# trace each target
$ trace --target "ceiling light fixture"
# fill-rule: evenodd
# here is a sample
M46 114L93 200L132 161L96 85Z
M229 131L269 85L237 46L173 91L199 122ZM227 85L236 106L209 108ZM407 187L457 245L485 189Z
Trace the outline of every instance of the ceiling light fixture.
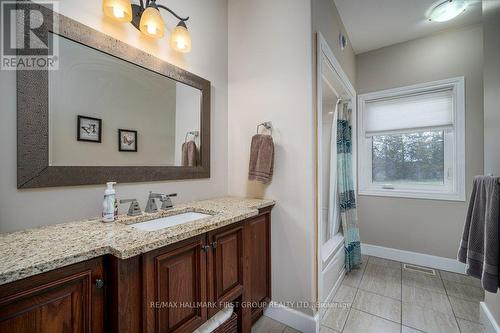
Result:
M433 7L428 15L429 21L442 22L448 21L458 16L464 12L468 6L468 2L464 0L447 0L440 3Z
M103 12L106 16L117 22L129 22L144 34L153 38L163 38L165 30L164 22L160 13L160 8L165 10L180 20L170 37L170 47L179 52L186 53L191 52L191 38L186 26L186 22L190 17L182 18L166 6L160 4L156 4L156 0L141 0L139 5L130 3L130 0L102 0Z

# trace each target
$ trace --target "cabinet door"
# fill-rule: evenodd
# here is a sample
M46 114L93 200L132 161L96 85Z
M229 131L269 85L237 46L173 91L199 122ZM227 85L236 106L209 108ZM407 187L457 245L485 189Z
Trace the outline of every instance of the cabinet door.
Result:
M192 332L207 319L206 300L206 259L205 236L178 243L174 246L150 252L144 255L144 264L143 268L145 289L144 305L146 309L146 332Z
M252 321L256 320L262 313L264 305L270 300L271 294L271 266L270 229L270 214L263 214L247 221L247 227L249 243L247 247L246 246L249 265L249 297L252 304L257 304L261 305L252 308Z
M238 225L220 229L209 233L208 236L210 249L208 253L208 288L209 300L217 305L227 302L231 302L241 295L243 290L243 268L244 264L243 241L243 222ZM216 313L220 307L209 307L209 316Z
M102 259L96 259L74 265L14 282L0 287L0 333L56 333L61 332L84 333L99 333L104 331L104 289L96 286L96 279L103 279Z

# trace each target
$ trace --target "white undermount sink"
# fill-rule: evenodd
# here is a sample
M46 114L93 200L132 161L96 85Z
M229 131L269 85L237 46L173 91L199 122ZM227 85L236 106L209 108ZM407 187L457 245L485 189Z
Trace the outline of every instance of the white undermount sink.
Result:
M154 231L178 225L198 220L204 218L212 216L212 215L202 213L194 212L188 212L147 221L133 224L131 226L134 228L145 231Z

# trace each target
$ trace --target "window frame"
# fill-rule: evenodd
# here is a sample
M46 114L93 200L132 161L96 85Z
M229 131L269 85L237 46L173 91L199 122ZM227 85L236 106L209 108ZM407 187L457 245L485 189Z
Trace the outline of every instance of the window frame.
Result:
M359 154L358 159L359 195L443 200L458 201L465 201L465 77L456 77L448 79L395 88L358 95L358 150ZM444 185L416 185L392 184L393 188L384 188L384 184L374 183L372 177L372 138L366 137L363 121L367 102L381 99L405 97L412 94L429 93L444 89L451 89L453 98L453 123L452 130L444 128ZM426 129L416 129L412 131L401 129L386 134L398 134L421 131ZM428 130L436 130L440 127L429 127ZM446 174L451 170L451 178Z

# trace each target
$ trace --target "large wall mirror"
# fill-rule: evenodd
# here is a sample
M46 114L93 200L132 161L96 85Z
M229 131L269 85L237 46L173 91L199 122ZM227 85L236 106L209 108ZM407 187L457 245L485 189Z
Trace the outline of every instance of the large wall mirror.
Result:
M58 69L28 71L17 71L18 125L18 188L24 188L103 183L107 181L128 182L183 179L206 178L210 175L210 82L72 20L39 7L43 11L51 14L44 16L58 21L59 27L57 32L49 31L50 39L58 48Z

